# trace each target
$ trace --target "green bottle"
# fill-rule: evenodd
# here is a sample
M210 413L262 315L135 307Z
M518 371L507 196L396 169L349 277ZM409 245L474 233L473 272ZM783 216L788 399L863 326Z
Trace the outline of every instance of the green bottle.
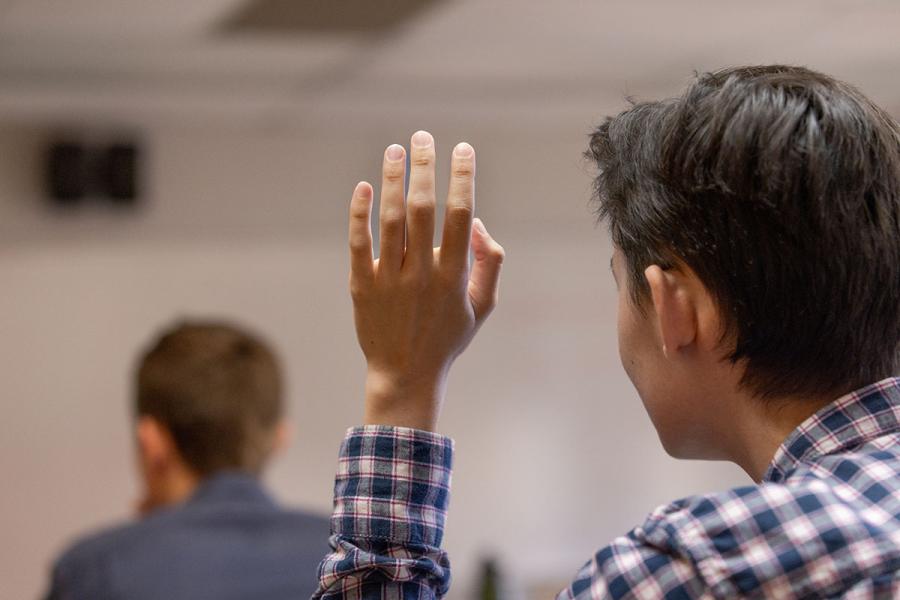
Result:
M489 558L482 561L481 567L479 600L500 600L499 585L499 574L496 562L493 558Z

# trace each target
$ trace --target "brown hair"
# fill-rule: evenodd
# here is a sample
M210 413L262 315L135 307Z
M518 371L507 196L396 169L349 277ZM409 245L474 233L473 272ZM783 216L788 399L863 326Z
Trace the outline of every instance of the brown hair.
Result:
M595 186L599 212L626 260L630 290L638 307L648 295L643 270L654 262L665 268L685 262L714 295L727 322L730 360L746 360L744 384L763 397L846 392L897 372L900 344L900 125L852 86L803 67L775 66L732 68L700 75L679 98L639 104L600 125L592 134L587 155L600 167Z
M142 359L137 373L136 408L138 416L152 416L169 430L182 457L197 474L204 477L221 470L238 470L259 474L270 452L275 428L283 414L282 385L277 358L267 345L257 337L232 325L217 323L183 323L164 333Z

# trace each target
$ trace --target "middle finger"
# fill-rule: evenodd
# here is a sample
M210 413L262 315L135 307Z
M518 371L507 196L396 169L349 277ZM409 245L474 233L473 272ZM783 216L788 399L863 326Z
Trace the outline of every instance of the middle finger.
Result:
M407 244L404 269L408 263L410 269L418 270L431 265L433 258L433 243L435 214L435 146L433 136L425 131L418 131L412 136L411 143L409 189L407 199Z
M387 148L384 155L381 197L379 213L379 226L380 244L379 261L380 267L386 271L396 271L400 269L403 261L405 238L405 210L403 197L405 174L405 152L402 146L394 144Z

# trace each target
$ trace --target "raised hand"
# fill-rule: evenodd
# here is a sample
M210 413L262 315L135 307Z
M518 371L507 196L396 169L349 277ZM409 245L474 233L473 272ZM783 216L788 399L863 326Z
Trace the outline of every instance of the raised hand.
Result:
M455 358L465 349L497 303L500 271L505 252L474 215L475 150L467 143L459 143L453 152L441 247L432 248L435 220L435 146L433 136L421 130L411 137L409 190L404 202L406 155L403 146L389 145L384 156L379 222L380 232L380 259L373 260L373 241L370 223L374 191L368 182L359 182L351 199L349 239L351 258L350 284L358 340L367 360L365 423L435 430L449 370ZM470 269L469 260L470 247L475 259Z

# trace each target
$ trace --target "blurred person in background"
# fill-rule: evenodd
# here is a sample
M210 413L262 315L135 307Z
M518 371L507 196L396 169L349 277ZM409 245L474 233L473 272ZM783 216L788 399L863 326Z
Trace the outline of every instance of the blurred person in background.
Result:
M614 245L611 269L619 289L618 330L621 363L638 392L666 450L674 457L734 461L756 484L679 500L655 510L641 525L597 551L558 598L885 598L900 597L900 328L900 126L849 84L800 67L771 66L727 69L702 75L679 98L638 104L600 125L592 135L587 156L599 166L596 189L600 215L608 225ZM343 442L335 490L333 553L324 559L317 599L441 598L449 589L451 564L441 546L449 495L453 441L435 432L451 366L496 305L503 251L474 216L474 148L462 142L454 149L441 248L431 249L435 218L434 139L421 131L411 139L409 189L404 194L405 148L393 144L385 152L380 210L380 255L373 262L372 186L361 181L352 196L350 212L351 287L358 340L367 360L364 426L350 431Z
M184 323L164 333L141 360L136 377L136 437L140 478L145 492L139 504L140 520L89 536L72 545L55 563L48 600L159 599L176 600L264 598L274 600L308 597L315 588L317 563L327 548L328 518L279 507L259 480L272 456L287 445L289 432L284 416L282 377L276 355L263 341L248 332L226 323Z

